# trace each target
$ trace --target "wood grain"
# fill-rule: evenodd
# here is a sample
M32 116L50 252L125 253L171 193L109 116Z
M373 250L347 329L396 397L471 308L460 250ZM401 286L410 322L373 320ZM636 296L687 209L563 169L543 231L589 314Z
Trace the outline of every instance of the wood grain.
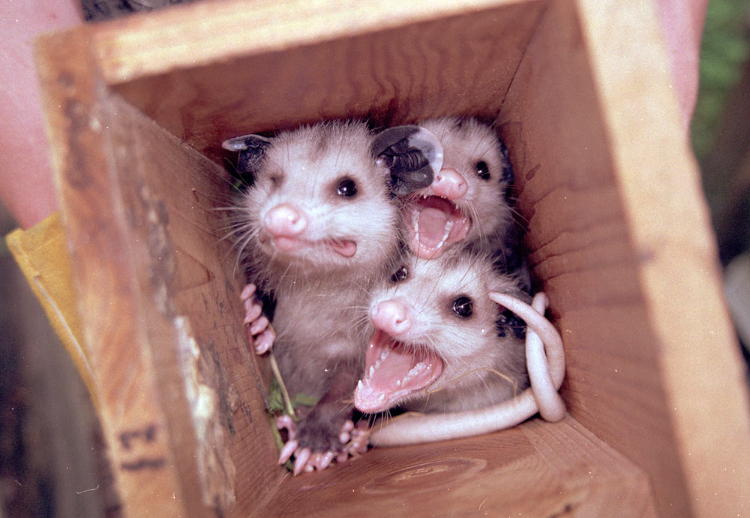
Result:
M174 26L175 33L186 35L179 42L163 41L164 35L146 30L146 20L117 38L111 32L100 32L100 44L108 49L99 63L105 69L132 47L124 45L137 35L138 48L165 48L171 45L185 53L199 55L207 45L210 49L225 48L220 60L156 75L143 74L116 87L123 96L175 135L215 160L221 157L220 141L233 136L288 127L320 119L365 117L376 124L413 121L421 117L438 116L456 112L495 116L538 16L539 7L502 2L475 15L476 8L454 14L455 8L439 19L434 19L440 8L421 14L413 24L402 25L414 16L400 17L391 2L368 12L395 9L389 24L373 23L351 34L349 30L360 25L360 10L341 10L337 2L331 2L327 9L312 14L306 7L290 18L293 8L285 5L267 13L263 9L245 10L221 32L240 35L239 26L262 27L272 18L275 36L268 39L277 42L282 34L289 37L281 49L262 38L249 40L244 54L235 58L225 37L210 44L192 36L193 19ZM300 17L310 15L304 25L317 28L317 40L295 46ZM336 38L335 23L342 23L343 11L347 17L347 33ZM425 5L417 1L414 8L424 10ZM387 28L398 21L399 28Z
M616 2L591 2L587 0L580 3L585 37L599 44L590 46L590 58L604 106L606 121L633 247L639 257L639 279L651 326L657 339L663 378L679 453L696 516L728 516L750 512L750 441L750 416L742 363L724 303L714 240L696 168L684 134L679 127L679 115L672 91L668 87L668 67L663 66L665 58L656 21L643 6L626 9ZM619 39L605 37L613 31L610 19L618 19L629 28ZM631 38L642 43L637 50L625 51ZM648 163L632 150L649 151ZM618 52L617 62L610 57Z
M282 474L273 464L274 449L263 409L260 375L251 356L245 349L239 306L234 302L240 286L222 273L233 271L224 263L231 254L226 243L217 243L219 218L210 213L215 199L203 193L225 192L224 171L179 142L104 89L93 63L82 59L69 64L62 57L71 53L85 57L89 43L87 31L45 39L39 50L58 180L70 242L86 340L91 348L102 419L119 488L128 516L187 516L212 516L233 506L237 476L247 484L236 490L244 507L256 503ZM187 340L199 344L200 355L195 364L197 389L213 392L212 415L220 429L208 427L202 438L186 394L191 381L185 368L185 344L176 323L188 321ZM196 284L179 285L187 269ZM216 473L222 473L224 485L215 488ZM192 272L202 269L203 280ZM242 505L233 507L246 515Z
M746 510L749 462L747 407L717 277L710 231L666 76L655 23L646 2L449 0L348 5L336 0L276 2L227 0L186 6L47 38L40 49L50 132L85 324L104 405L102 415L122 497L130 516L297 516L382 515L397 512L417 516L517 513L534 516L728 516ZM356 461L321 474L290 479L275 464L270 432L262 412L265 370L245 348L240 323L237 277L216 206L225 205L230 191L217 164L221 139L239 134L283 128L323 118L366 117L378 125L452 114L474 114L494 119L510 148L519 183L519 210L528 223L532 266L551 298L553 316L565 340L570 365L564 393L573 417L555 426L532 421L515 430L466 440L372 452ZM211 420L202 417L200 403L209 405Z
M301 476L288 480L281 493L264 508L260 509L256 516L408 516L418 518L440 516L604 516L640 517L654 516L646 477L623 457L587 432L571 418L555 424L532 421L510 430L463 440L441 442L423 446L377 449L360 458L320 474Z
M645 470L651 477L661 516L712 516L736 514L749 503L739 487L747 483L746 468L730 461L714 441L719 437L743 458L746 451L747 412L732 338L721 299L710 230L705 223L703 202L695 187L696 177L665 75L652 13L642 5L613 8L580 2L576 14L572 4L552 3L515 76L498 121L518 171L521 212L528 218L532 265L550 297L567 349L568 375L563 391L571 412L582 424ZM718 486L733 498L722 498L725 514L715 514L717 503L707 494ZM732 403L725 405L721 390L731 393ZM528 95L545 87L551 95ZM723 409L721 419L711 410L719 404Z

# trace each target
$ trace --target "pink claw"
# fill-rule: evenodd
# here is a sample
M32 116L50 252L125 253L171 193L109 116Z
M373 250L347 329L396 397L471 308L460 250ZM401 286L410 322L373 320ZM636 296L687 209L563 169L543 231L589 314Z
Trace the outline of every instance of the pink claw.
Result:
M249 298L254 294L256 290L256 286L253 284L246 284L242 290L241 293L240 298L243 302Z
M343 431L348 432L352 431L354 429L354 425L353 421L349 420L347 420L344 424L342 428Z
M275 333L272 328L268 328L255 338L255 350L257 354L263 354L269 350L270 350L272 346L275 339Z
M252 307L247 310L245 317L243 321L244 324L250 324L254 322L260 316L262 312L262 308L260 304L255 303L250 306Z
M250 333L253 335L257 335L267 327L269 323L268 319L265 315L261 315L255 322L253 322L250 328Z
M350 438L350 434L347 432L341 432L338 437L340 442L343 444L345 444L349 442Z
M309 448L305 448L296 454L293 474L295 476L301 473L305 467L311 455L311 452Z
M292 454L294 453L298 446L298 442L295 440L291 440L286 443L282 449L278 460L278 464L282 464L291 458Z
M335 457L335 453L331 452L333 451L328 451L322 455L319 465L319 469L322 470L326 469L331 463Z
M288 440L294 440L296 436L296 426L294 422L290 416L286 415L282 415L276 418L276 425L278 430L286 429L288 433Z

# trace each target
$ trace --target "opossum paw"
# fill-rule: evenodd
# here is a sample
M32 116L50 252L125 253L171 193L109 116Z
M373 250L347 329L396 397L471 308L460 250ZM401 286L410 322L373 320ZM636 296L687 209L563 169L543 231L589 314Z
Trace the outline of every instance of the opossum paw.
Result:
M269 322L268 318L263 314L262 305L255 295L256 287L254 284L247 284L242 291L240 297L245 309L245 317L243 323L245 326L248 342L254 345L255 350L257 354L264 354L271 348L275 339L275 333Z
M281 450L278 462L282 464L293 458L293 472L295 476L304 472L320 471L326 469L335 461L339 463L345 462L350 458L359 456L367 451L369 442L369 430L366 423L360 422L356 427L351 420L345 421L339 431L337 437L333 438L319 430L313 431L313 427L301 436L307 437L302 439L297 428L297 424L288 416L284 415L277 418L276 427L287 430L288 440ZM322 444L332 445L330 449L320 448Z

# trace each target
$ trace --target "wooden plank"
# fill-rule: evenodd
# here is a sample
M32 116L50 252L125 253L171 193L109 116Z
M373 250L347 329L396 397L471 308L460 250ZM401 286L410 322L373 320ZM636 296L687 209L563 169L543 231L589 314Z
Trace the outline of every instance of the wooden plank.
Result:
M426 518L436 516L604 516L639 517L654 516L647 479L635 466L584 429L570 418L556 424L532 421L510 430L469 439L406 447L377 449L360 458L319 474L305 475L288 480L277 497L254 516L358 516L369 517L392 515Z
M552 310L565 338L569 361L564 394L573 415L599 437L631 459L651 476L660 514L667 516L730 516L746 505L740 487L747 484L745 461L730 459L714 440L719 437L734 450L747 439L747 413L731 337L718 291L714 256L693 169L666 78L666 71L651 13L642 3L623 6L559 2L551 4L520 66L498 119L519 173L521 212L528 218L532 262L552 300ZM711 494L719 486L724 513L713 514L720 500ZM731 392L732 403L726 406L719 384ZM723 405L719 420L711 409ZM667 295L681 285L679 297ZM716 478L729 465L731 474ZM546 89L551 95L529 95ZM740 445L739 458L745 459L745 449Z
M113 143L124 204L134 239L148 245L133 250L140 265L139 277L141 300L146 309L154 366L161 383L159 389L174 435L185 434L193 428L198 440L175 443L174 448L187 469L195 457L205 504L215 505L226 516L247 516L251 509L280 483L283 472L275 463L277 452L264 409L264 377L268 381L268 372L261 372L255 355L248 350L242 327L242 307L239 301L241 271L237 265L229 240L220 240L227 232L227 212L215 209L230 205L233 192L226 172L172 136L118 97L110 99L115 114ZM184 385L189 393L187 410L177 389Z
M641 260L639 274L650 323L658 339L660 359L680 457L696 516L729 516L750 512L750 444L750 415L742 361L724 303L715 245L696 167L680 124L679 114L669 80L657 22L648 3L627 5L612 1L596 2L580 1L586 39L596 44L590 45L591 62L605 109L604 113L634 248ZM612 38L612 20L618 20L619 38ZM617 64L610 57L616 52L619 56ZM638 47L628 44L638 40Z
M214 160L222 157L221 140L239 134L277 129L321 119L363 117L380 124L459 112L494 117L536 22L542 3L522 4L515 2L438 3L427 8L427 3L388 2L378 8L351 5L344 9L335 2L286 5L257 2L251 10L246 5L227 1L206 25L206 5L195 4L193 10L181 9L155 14L153 19L133 18L115 26L106 26L97 33L101 66L106 70L123 61L137 59L166 63L161 70L140 70L126 83L120 84L115 73L108 78L123 96L168 130ZM195 66L177 68L187 56ZM215 25L213 40L202 32ZM312 32L304 42L299 39L308 29Z
M162 130L107 92L89 55L90 41L88 31L82 31L46 38L39 45L39 58L58 185L70 240L80 312L84 319L85 337L92 353L101 416L119 490L128 516L209 516L235 509L235 477L272 485L282 472L273 463L274 449L262 408L262 398L252 357L245 351L239 309L234 302L240 286L222 274L221 262L229 250L220 244L206 214L209 209L200 199L202 193L217 191L224 171L164 134ZM210 229L181 241L184 259L177 260L170 236L201 225ZM242 488L242 503L250 507L265 494L266 485L256 483ZM179 302L177 293L192 289L211 305ZM189 269L203 268L205 282L185 285L180 283ZM216 363L237 364L238 380L228 379ZM189 181L193 189L174 189ZM189 248L201 244L198 253ZM240 354L242 363L230 355Z
M133 16L120 21L100 25L96 34L96 49L104 78L110 84L129 82L148 75L156 75L187 68L194 68L252 54L269 53L408 25L507 6L531 10L532 0L420 0L409 2L386 0L378 2L376 7L371 3L353 3L342 0L289 0L283 4L270 0L227 0L219 2L186 5L145 16Z
M89 58L90 40L87 30L42 39L37 49L57 182L69 233L80 314L85 316L84 327L85 338L91 352L103 426L113 462L116 482L127 512L132 516L154 513L167 517L183 515L183 493L175 474L169 449L167 424L161 409L153 396L156 385L153 371L140 345L147 341L139 322L140 312L134 284L134 266L130 246L123 223L124 212L116 191L116 180L112 177L103 124L108 118L95 63ZM67 59L71 54L79 57L75 60Z

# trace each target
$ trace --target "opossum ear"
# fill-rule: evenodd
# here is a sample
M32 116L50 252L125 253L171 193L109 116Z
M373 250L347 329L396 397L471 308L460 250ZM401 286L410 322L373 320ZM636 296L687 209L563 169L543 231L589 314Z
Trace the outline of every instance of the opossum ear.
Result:
M222 148L229 151L239 152L237 163L237 168L240 173L254 173L258 168L261 163L267 147L271 145L271 140L260 135L250 134L225 140L222 144Z
M371 149L379 164L385 165L390 170L392 192L399 197L428 186L432 183L435 174L440 171L443 161L443 148L436 136L431 132L419 126L413 125L405 125L387 129L378 134L373 141Z

